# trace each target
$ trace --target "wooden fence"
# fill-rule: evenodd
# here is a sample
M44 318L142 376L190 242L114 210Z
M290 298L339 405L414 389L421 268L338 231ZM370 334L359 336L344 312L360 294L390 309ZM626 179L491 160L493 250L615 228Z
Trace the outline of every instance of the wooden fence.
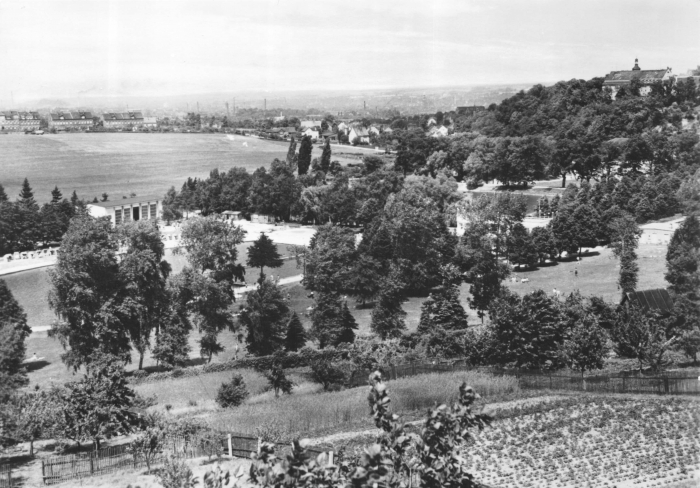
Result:
M580 391L588 391L600 393L637 393L687 395L700 395L700 380L696 377L663 376L599 375L582 378L580 375L572 376L539 372L497 368L474 368L468 365L464 361L448 362L436 362L411 363L389 366L380 369L384 378L390 380L422 374L455 371L475 370L493 374L514 376L519 379L520 387L526 389L556 389ZM351 387L364 386L368 385L369 370L356 370L345 385Z
M12 488L12 470L10 465L0 465L0 488Z
M129 443L84 453L56 456L42 459L42 475L44 484L49 485L72 480L113 473L119 471L147 468L146 458L132 450ZM161 465L170 455L179 459L189 459L199 457L219 457L226 455L233 457L248 458L259 449L259 438L247 435L219 433L204 440L200 439L194 441L182 437L166 438L162 451L155 455L150 461L151 468ZM5 474L0 465L0 488L11 488L9 471ZM291 444L276 444L277 450L283 454L289 452ZM317 455L326 451L320 448L309 448L311 455Z

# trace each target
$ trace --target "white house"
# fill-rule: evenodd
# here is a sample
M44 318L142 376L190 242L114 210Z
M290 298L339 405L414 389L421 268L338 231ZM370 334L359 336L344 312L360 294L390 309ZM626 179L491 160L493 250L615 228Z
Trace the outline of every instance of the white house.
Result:
M350 130L348 137L348 139L352 144L357 138L360 144L370 144L370 135L369 131L365 128L360 126L353 126Z
M318 140L320 137L320 129L319 127L305 128L301 133L302 136L309 136L314 140Z
M144 196L125 199L94 203L86 205L91 216L96 217L110 217L111 221L114 226L131 221L160 219L162 214L162 202L159 196Z
M369 134L379 135L380 134L380 130L378 127L374 126L370 126L368 130Z
M265 214L252 214L251 217L251 222L256 223L275 223L275 218L273 215Z
M444 126L441 126L437 127L433 127L428 131L428 135L431 137L439 138L440 137L444 137L448 135L449 134L449 130Z

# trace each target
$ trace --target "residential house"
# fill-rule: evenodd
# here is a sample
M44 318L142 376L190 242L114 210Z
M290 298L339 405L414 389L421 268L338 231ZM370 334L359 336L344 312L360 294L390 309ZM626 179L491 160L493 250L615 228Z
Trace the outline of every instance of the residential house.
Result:
M638 59L635 59L635 65L631 70L625 71L611 71L605 78L603 85L605 87L609 87L612 91L613 98L615 98L618 92L622 88L629 87L633 79L639 80L641 85L640 94L645 95L649 94L651 90L651 85L659 81L665 81L673 77L671 68L650 70L642 70L638 64Z
M40 125L40 118L38 112L2 111L4 112L0 112L0 130L5 131L13 131L22 132L39 130Z
M264 223L266 224L275 223L275 218L273 215L267 214L259 214L255 213L251 215L251 222L256 223Z
M60 130L61 129L72 129L87 130L94 126L94 122L92 113L87 111L73 111L71 112L58 112L50 113L48 122L49 128Z
M351 127L350 131L348 135L348 140L354 144L356 140L361 144L370 144L370 134L368 130L361 126L357 125L352 127Z
M427 133L428 136L436 138L443 137L447 136L449 134L449 130L444 125L438 126L440 127L435 126L431 127Z
M227 221L238 221L245 220L244 216L243 216L242 212L238 211L232 211L229 210L222 212L221 216L222 220Z
M376 135L378 136L381 132L379 128L373 125L368 128L368 133L371 135Z
M323 132L322 136L325 142L326 140L331 143L336 144L339 142L338 139L338 134L331 131L325 131L327 132Z
M310 136L314 141L318 140L321 136L321 134L320 127L314 127L312 128L306 128L301 131L301 135L304 136Z

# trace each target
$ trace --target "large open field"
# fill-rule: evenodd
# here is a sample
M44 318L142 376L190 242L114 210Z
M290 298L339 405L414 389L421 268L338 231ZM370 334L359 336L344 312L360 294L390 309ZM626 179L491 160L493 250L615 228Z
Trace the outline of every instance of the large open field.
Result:
M50 192L56 184L67 197L75 190L81 198L92 198L106 192L115 199L133 192L139 195L162 195L173 184L179 189L186 177L206 177L215 167L223 171L235 166L245 167L250 173L261 166L268 167L274 158L285 158L289 143L263 140L251 137L235 136L233 141L224 134L99 133L76 133L38 136L6 135L0 137L0 152L2 159L0 182L11 197L19 193L22 180L27 177L35 192L35 198L41 203L50 200ZM320 157L321 150L315 147L312 157ZM334 157L342 162L347 162L341 157Z

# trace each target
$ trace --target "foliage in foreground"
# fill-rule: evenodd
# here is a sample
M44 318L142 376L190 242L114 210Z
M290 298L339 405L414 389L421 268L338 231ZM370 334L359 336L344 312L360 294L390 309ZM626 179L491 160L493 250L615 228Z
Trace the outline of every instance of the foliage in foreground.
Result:
M294 441L291 453L281 458L276 455L273 444L263 443L259 453L253 456L254 461L249 474L251 481L259 486L269 487L292 486L308 486L403 487L411 483L413 475L419 479L418 486L427 488L450 487L461 487L465 488L478 486L473 477L465 468L466 462L460 452L471 437L470 429L482 428L490 422L489 416L472 414L471 407L478 395L464 383L460 387L460 393L457 401L451 408L444 404L429 411L424 427L419 434L409 433L399 421L399 416L388 411L390 400L386 387L379 372L370 375L371 390L368 398L375 425L382 431L375 443L366 448L359 459L343 460L336 464L327 464L324 455L314 458L310 457L306 449L309 443L306 439Z

